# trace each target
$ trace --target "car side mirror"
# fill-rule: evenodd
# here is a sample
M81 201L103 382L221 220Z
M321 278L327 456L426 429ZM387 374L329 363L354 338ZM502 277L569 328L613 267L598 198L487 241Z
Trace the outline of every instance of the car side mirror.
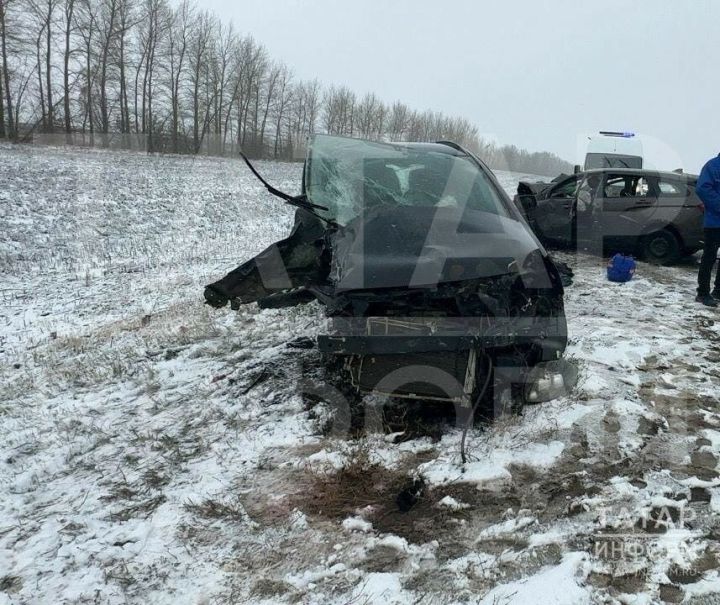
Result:
M575 165L574 168L574 174L578 175L581 171L582 173L582 167L579 165Z

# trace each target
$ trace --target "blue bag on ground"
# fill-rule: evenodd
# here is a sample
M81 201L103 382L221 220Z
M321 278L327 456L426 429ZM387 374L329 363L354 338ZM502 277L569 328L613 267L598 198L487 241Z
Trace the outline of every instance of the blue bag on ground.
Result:
M615 254L610 260L607 267L607 277L609 281L616 282L627 282L631 280L636 270L636 262L633 257L620 254Z

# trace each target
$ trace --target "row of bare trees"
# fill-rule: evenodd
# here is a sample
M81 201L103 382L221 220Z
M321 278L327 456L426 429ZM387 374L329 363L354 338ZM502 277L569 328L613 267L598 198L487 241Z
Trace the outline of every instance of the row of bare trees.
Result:
M386 104L374 94L359 96L346 87L322 87L318 81L298 81L287 66L272 60L263 46L250 37L242 35L191 0L171 4L168 0L0 0L0 137L19 141L38 134L59 136L67 143L134 146L152 151L229 154L240 148L253 157L292 159L302 157L307 136L316 131L381 140L452 140L480 151L493 165L503 165L503 150L485 142L470 122L431 111L419 112L400 102Z

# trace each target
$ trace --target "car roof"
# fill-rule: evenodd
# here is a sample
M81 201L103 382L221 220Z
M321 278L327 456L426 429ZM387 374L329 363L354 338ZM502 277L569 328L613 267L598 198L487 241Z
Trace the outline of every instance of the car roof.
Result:
M311 138L316 139L321 138L343 140L359 143L368 143L403 148L418 151L443 153L444 154L456 156L468 156L468 152L455 142L446 140L434 142L406 141L390 141L366 139L343 135L337 135L321 133L315 133Z
M601 175L608 173L620 175L633 175L662 177L678 179L698 179L697 175L682 172L684 173L643 169L621 168L601 168L581 171L581 174L594 175L592 174Z
M456 156L466 156L467 154L458 146L455 143L442 141L434 143L428 142L391 142L390 144L397 147L401 147L417 151L433 152L446 154Z

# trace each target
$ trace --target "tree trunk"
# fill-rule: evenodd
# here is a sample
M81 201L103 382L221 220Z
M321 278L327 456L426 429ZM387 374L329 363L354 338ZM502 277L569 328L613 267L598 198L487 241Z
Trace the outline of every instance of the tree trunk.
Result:
M65 131L67 135L70 135L72 129L70 108L69 66L71 51L71 23L73 18L74 6L74 0L67 0L65 13L66 17L65 42L63 72L64 108L64 115Z
M107 98L107 67L109 51L114 31L114 26L116 14L116 1L112 0L110 11L110 20L103 44L101 62L100 93L101 130L105 136L109 131L109 116Z
M125 68L125 32L124 28L120 35L119 56L120 97L121 127L121 132L125 134L130 132L129 121L129 112L127 92L127 86Z
M36 43L36 58L38 81L38 88L41 107L41 122L43 131L47 131L47 118L42 73L41 46L43 30L40 30Z
M5 105L3 86L3 81L2 74L0 74L0 139L4 139L6 137L5 126L4 104Z
M144 48L140 59L137 65L135 74L134 95L134 109L135 129L135 133L138 134L140 133L140 125L138 111L138 103L139 83L140 73L144 65L145 61L145 57L147 52L147 48Z
M51 75L52 63L51 47L52 37L52 30L51 26L52 22L53 0L48 0L48 10L46 28L46 74L47 112L47 128L48 132L53 132L54 128L54 109L53 104Z
M91 57L91 37L89 36L86 43L86 111L89 124L91 146L94 142L94 123L92 103L92 80Z
M15 127L12 98L10 87L10 82L8 64L6 26L6 7L5 0L0 0L0 50L2 57L2 69L6 99L7 122L8 126L7 130L7 134L10 139L16 139L17 135Z
M172 110L172 121L173 153L179 153L179 121L180 103L179 99L180 91L180 82L186 49L185 33L183 31L183 41L178 60L177 70L172 76L172 92L171 96ZM173 69L175 68L173 62Z
M143 79L141 114L141 125L143 134L147 134L147 110L148 88L148 69L150 57L150 49L148 45L145 61L145 67ZM150 40L148 40L148 44L150 44Z
M158 16L158 4L153 2L151 9L150 20L150 26L148 38L148 47L144 86L143 109L143 131L147 133L148 139L147 149L149 153L155 151L153 135L153 88L152 90L155 55L157 40ZM146 100L147 98L147 114L145 116Z
M171 102L172 106L172 147L174 154L179 152L179 139L178 135L179 125L179 112L178 91L175 83L176 79L175 73L171 75L173 81L172 86Z
M223 131L222 148L224 153L229 129L231 124L232 108L236 97L238 93L239 78L236 83L230 100L228 104L228 109L225 117ZM238 104L238 111L239 109L239 102ZM231 149L232 147L232 141L231 143Z
M197 154L199 150L199 66L195 71L195 80L193 90L193 149L195 154Z

